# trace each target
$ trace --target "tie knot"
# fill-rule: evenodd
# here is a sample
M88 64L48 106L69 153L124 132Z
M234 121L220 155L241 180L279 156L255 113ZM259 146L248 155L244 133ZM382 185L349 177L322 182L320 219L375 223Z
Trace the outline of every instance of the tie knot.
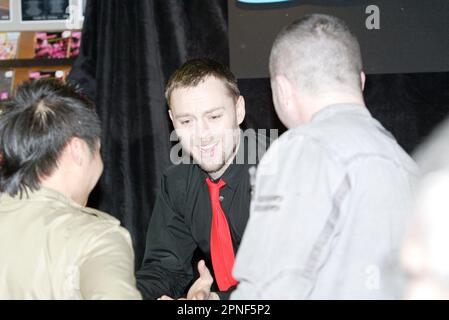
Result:
M219 190L224 186L226 185L225 181L222 179L215 183L208 177L206 180L206 182L210 191L215 190Z

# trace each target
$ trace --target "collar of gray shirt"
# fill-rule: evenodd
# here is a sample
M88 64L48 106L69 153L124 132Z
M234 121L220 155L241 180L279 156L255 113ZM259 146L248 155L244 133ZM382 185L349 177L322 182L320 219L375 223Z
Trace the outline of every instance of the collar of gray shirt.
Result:
M358 115L370 117L372 116L366 106L359 104L347 104L341 103L343 104L333 104L325 107L313 115L311 122L318 122L325 119L329 118L337 114L345 114Z

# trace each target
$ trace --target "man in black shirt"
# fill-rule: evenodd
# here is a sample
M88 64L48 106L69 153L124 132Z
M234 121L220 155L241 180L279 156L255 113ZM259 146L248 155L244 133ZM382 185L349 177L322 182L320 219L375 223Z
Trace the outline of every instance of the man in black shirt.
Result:
M248 218L251 193L250 172L266 149L265 137L257 139L257 135L243 134L239 127L245 116L245 102L238 89L235 77L227 68L216 62L208 59L189 60L172 75L166 86L166 98L170 109L169 114L183 149L194 163L174 165L164 172L161 181L161 188L157 198L148 229L145 255L141 268L137 273L137 285L145 299L167 298L180 298L196 278L192 264L195 251L199 249L206 261L198 264L199 277L189 290L187 298L226 299L237 283L232 276L232 267ZM218 292L211 292L210 286L214 281L213 286Z

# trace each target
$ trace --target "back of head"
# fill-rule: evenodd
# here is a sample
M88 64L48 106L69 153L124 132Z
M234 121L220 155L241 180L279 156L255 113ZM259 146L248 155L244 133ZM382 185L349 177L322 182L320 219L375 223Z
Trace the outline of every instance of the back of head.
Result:
M358 41L349 29L345 22L338 18L332 16L320 14L313 14L302 17L283 29L279 34L274 42L270 57L270 76L283 75L303 90L313 93L331 90L354 90L361 93L360 74L362 70L362 60Z
M165 94L168 105L170 105L170 98L173 91L177 88L190 88L195 87L211 76L221 80L227 89L229 94L237 101L240 95L236 79L232 72L227 67L211 59L203 58L201 59L193 59L186 62L173 73L166 85Z
M34 191L39 189L41 179L51 175L58 165L58 159L64 148L71 138L76 137L85 141L93 153L96 149L101 132L100 123L92 102L82 94L76 87L51 79L43 79L34 81L26 82L19 87L14 97L3 106L3 111L0 117L0 154L2 154L2 160L0 164L0 191L12 195L21 194L28 189Z

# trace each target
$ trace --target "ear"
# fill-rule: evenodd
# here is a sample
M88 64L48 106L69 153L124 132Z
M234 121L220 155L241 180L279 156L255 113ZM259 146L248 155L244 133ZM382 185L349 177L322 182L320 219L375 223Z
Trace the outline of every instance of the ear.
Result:
M171 110L170 109L168 110L169 116L170 118L173 123L173 115Z
M70 139L66 147L66 150L71 159L76 165L81 166L82 166L83 162L84 154L83 150L85 146L83 145L84 141L78 138L74 137L74 138Z
M237 122L239 126L243 121L245 117L246 113L245 105L245 101L243 97L244 96L239 96L236 106L236 110Z
M364 72L362 71L360 74L361 86L363 92L365 86L366 76Z
M293 98L293 90L291 82L283 75L276 75L271 82L274 96L273 98L277 100L278 107L285 109L289 107Z

